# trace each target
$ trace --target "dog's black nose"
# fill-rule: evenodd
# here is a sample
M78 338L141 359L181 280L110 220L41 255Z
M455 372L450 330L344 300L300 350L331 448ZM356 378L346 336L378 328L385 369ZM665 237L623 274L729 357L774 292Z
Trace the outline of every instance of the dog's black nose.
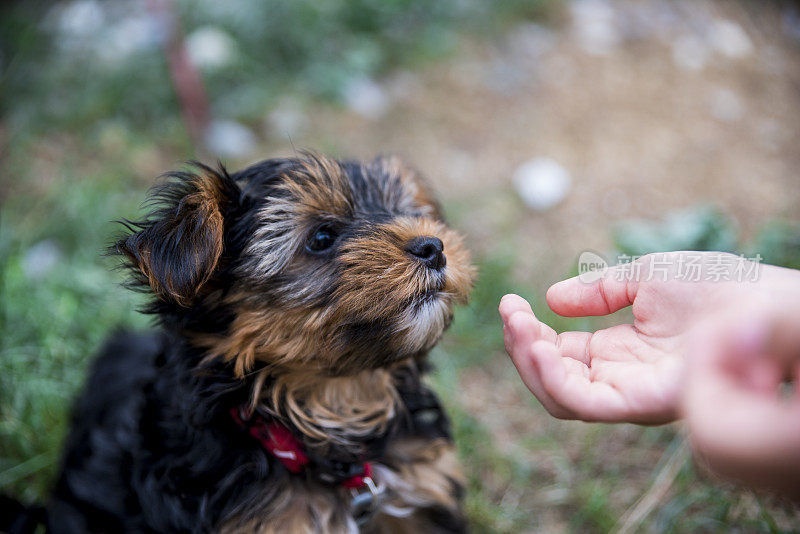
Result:
M406 251L430 268L438 270L442 269L446 264L446 258L443 252L443 242L438 238L430 236L421 236L413 239L407 244Z

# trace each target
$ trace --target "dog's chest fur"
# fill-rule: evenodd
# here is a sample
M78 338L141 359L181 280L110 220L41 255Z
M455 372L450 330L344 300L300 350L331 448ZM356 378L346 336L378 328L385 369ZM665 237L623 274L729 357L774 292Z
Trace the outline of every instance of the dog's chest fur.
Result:
M350 491L316 481L312 473L293 475L230 418L229 409L247 401L240 386L209 365L200 372L191 370L186 348L170 336L121 334L111 340L94 366L83 398L77 404L73 429L67 443L64 468L50 507L53 532L358 532L349 510ZM457 504L462 482L449 434L449 424L434 394L422 384L417 363L409 362L393 370L365 373L358 388L340 390L336 378L325 387L300 387L304 381L278 380L263 385L262 400L300 436L310 451L345 460L369 453L370 442L392 434L379 458L372 458L376 480L387 487L386 500L364 532L461 531L464 523ZM360 402L378 399L392 399L377 410L375 402L368 402L370 410L360 409Z
M448 518L446 530L458 524L458 495L463 482L450 438L449 423L437 398L421 381L419 362L410 359L389 369L366 370L354 377L321 379L307 374L282 375L268 381L261 408L286 421L303 436L303 446L315 456L345 462L357 462L365 458L371 460L375 478L385 492L365 532L417 532L433 527L425 511L433 508ZM349 511L354 493L337 485L321 484L313 472L289 480L287 490L280 498L263 502L261 511L257 505L245 518L238 517L224 524L222 532L313 532L317 531L358 532L359 528Z

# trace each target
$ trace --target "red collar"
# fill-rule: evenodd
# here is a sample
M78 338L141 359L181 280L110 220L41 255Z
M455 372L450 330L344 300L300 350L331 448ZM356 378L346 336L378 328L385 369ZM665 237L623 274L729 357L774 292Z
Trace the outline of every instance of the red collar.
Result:
M304 471L311 461L305 452L302 443L293 435L289 429L276 420L265 417L257 412L253 413L247 407L231 408L230 413L235 422L241 427L247 430L261 445L265 449L284 465L290 473L298 474ZM344 479L339 482L343 487L350 489L358 489L367 485L366 479L372 477L372 471L370 462L364 462L361 467L361 473Z

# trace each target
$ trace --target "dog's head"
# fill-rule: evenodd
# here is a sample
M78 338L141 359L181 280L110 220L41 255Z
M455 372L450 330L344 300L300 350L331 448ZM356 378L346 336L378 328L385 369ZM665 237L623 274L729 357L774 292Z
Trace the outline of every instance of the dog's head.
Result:
M431 349L451 321L454 303L465 302L474 272L460 236L447 226L426 182L394 158L381 158L366 164L338 161L308 154L302 158L267 160L233 175L199 165L196 173L176 173L153 193L154 211L141 223L128 223L131 233L117 242L117 249L127 257L139 283L152 289L158 299L156 310L173 321L191 341L213 355L233 361L240 376L258 361L279 368L313 368L340 375L383 366Z

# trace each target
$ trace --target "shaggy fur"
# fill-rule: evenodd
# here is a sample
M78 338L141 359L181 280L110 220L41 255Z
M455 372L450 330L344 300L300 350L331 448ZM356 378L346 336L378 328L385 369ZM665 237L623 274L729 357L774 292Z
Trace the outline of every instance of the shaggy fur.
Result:
M451 322L453 305L466 300L473 273L460 237L447 227L426 183L393 157L367 163L343 162L307 154L297 159L271 159L232 175L198 164L192 172L174 173L150 195L150 214L141 222L124 222L128 231L114 246L132 272L132 286L155 294L148 310L159 318L160 330L144 334L121 332L111 338L96 361L75 411L59 478L48 508L48 528L55 533L102 532L357 532L359 528L350 513L350 491L316 476L313 462L305 474L293 475L232 419L230 409L248 404L282 423L302 442L309 456L328 466L372 461L375 481L387 487L386 498L363 532L463 532L466 528L460 500L463 483L455 457L447 419L436 397L421 381L427 354Z

